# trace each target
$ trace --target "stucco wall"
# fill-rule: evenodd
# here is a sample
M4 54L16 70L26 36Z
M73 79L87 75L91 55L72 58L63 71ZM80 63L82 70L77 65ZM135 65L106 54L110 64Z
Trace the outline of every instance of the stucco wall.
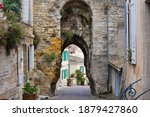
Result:
M136 35L136 51L137 49L136 56L136 63L137 61L136 65L131 65L131 64L127 62L126 82L126 86L129 86L129 84L134 82L135 81L139 79L143 79L140 82L135 84L134 87L136 90L138 95L147 90L150 89L150 61L149 63L150 57L149 51L150 41L150 36L149 32L150 28L150 5L146 4L145 1L146 0L136 0ZM140 97L139 99L150 99L150 92L147 92L147 93Z

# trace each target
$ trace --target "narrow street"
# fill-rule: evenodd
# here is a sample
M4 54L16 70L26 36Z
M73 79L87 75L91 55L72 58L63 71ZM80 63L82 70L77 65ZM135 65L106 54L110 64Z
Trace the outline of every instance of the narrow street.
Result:
M90 94L90 90L89 86L72 86L70 87L65 87L62 89L60 89L60 90L56 92L56 96L55 96L49 99L56 100L93 100L98 99Z
M94 96L91 95L90 91L90 87L88 86L73 86L69 87L65 87L56 92L56 96L50 98L50 100L101 100L106 99L104 100L109 99L113 99L115 98L111 95L106 95L101 97L103 98L98 98Z

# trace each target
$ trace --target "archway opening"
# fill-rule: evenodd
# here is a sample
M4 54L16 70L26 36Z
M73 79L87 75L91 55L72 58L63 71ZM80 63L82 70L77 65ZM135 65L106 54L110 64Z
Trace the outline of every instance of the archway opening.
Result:
M88 4L83 1L75 0L71 0L65 4L61 10L61 16L62 14L61 23L61 38L62 38L64 42L62 46L62 52L63 52L65 48L71 44L74 44L79 47L82 51L84 55L84 64L86 71L86 76L88 77L90 84L90 86L92 94L96 93L95 92L94 86L94 82L92 78L91 79L90 70L90 61L89 63L91 56L92 36L92 13L91 9Z
M82 99L90 97L90 92L89 81L86 74L86 69L84 60L87 59L83 56L85 55L81 49L77 46L73 44L71 44L65 48L62 53L62 60L60 74L60 78L58 82L57 83L57 92L60 97L60 95L65 99Z

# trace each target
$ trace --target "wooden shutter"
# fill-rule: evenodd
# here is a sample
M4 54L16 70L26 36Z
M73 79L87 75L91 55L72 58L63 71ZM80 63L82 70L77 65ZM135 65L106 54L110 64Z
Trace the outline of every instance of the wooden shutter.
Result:
M69 52L65 51L63 53L63 61L67 61L68 59L68 53Z
M33 69L34 67L34 47L35 46L31 45L29 51L29 65L30 69Z
M125 30L125 34L124 37L125 35L124 39L126 40L124 40L125 48L127 48L127 36L128 38L127 33L127 22L128 24L127 19L127 14L128 16L127 11L127 7L128 9L127 5L127 1L125 0L123 1L125 1L124 4L125 2L124 7L124 23L125 27L123 28L125 28L124 32Z
M24 83L24 74L23 69L24 71L23 66L23 47L19 47L18 50L18 84L21 85Z
M29 15L30 17L29 10L30 6L29 1L31 0L22 0L22 21L27 24L29 24Z
M130 23L131 38L131 44L132 56L131 60L132 58L131 62L132 64L136 64L136 5L135 7L136 3L135 5L135 0L131 0L131 7L130 16L131 20L130 18L131 25Z

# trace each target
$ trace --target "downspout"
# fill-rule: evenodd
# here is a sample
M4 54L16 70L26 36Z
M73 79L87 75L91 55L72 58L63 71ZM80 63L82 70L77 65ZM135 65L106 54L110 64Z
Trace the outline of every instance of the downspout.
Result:
M106 16L107 30L107 92L109 92L109 14L108 13L109 9L109 5L108 2L109 4L108 0L106 1L107 3L106 2L107 5L105 9L106 11Z

